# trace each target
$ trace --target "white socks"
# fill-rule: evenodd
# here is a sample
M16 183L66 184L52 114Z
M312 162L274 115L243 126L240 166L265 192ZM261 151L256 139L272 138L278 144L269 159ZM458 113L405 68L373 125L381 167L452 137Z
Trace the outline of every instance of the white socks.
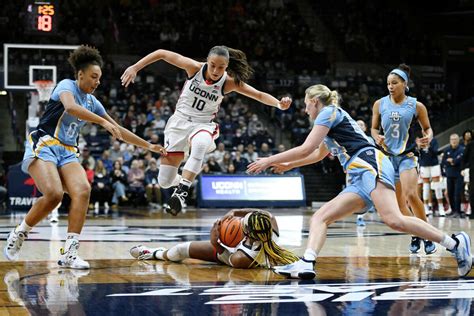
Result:
M26 224L25 220L23 220L20 225L16 227L15 232L23 231L29 233L32 229L32 227L27 224Z
M443 239L443 240L439 243L448 250L453 250L456 246L456 241L451 237L447 235L445 235Z
M304 255L303 254L303 259L306 261L315 261L317 256L316 252L313 250L308 248L307 250L306 248Z

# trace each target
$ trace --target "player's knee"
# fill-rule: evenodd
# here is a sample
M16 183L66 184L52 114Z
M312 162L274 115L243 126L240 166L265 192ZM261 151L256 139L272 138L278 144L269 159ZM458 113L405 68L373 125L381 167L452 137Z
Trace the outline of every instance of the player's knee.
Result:
M90 197L91 191L91 187L89 183L88 182L76 186L74 189L75 190L70 190L69 194L71 198L71 199L75 199L88 200Z
M60 190L53 188L49 189L44 191L46 192L42 192L45 199L50 203L55 205L59 204L62 200L64 192L61 188Z
M205 132L202 132L198 133L192 138L191 143L191 152L190 157L193 157L199 159L203 159L208 150L211 146L213 142L211 135Z
M403 218L404 217L400 216L387 215L382 217L383 222L392 229L398 231L404 231L404 223Z

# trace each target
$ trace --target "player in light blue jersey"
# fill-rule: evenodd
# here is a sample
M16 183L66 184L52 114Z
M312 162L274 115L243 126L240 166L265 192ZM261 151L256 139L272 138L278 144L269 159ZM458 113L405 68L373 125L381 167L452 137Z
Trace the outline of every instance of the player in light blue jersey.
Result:
M67 192L71 199L68 222L68 235L58 263L61 267L77 269L89 269L89 263L78 256L79 243L78 238L84 224L91 190L85 171L78 161L79 152L77 146L78 137L81 127L87 122L99 124L109 131L114 137L155 152L167 154L162 146L149 143L120 126L107 114L103 106L92 94L99 85L102 74L101 69L103 62L98 50L87 46L81 46L71 53L68 60L74 70L76 80L65 79L59 82L51 96L38 126L28 137L22 166L22 170L30 174L36 185L43 195L33 205L20 225L15 228L8 236L4 251L5 257L9 260L17 260L22 245L32 228L48 215L63 198L63 193Z
M295 278L314 278L316 274L314 268L315 260L325 241L328 227L331 223L365 208L374 205L382 220L390 227L398 231L415 234L439 243L454 254L458 263L458 274L463 277L470 272L472 265L470 238L467 234L463 232L450 236L418 218L403 216L399 209L395 192L394 169L388 157L369 142L368 138L352 118L342 109L338 106L339 98L337 91L332 91L323 85L315 85L307 88L305 99L306 111L314 123L312 130L302 145L273 156L259 159L248 166L248 173L259 173L272 166L287 169L314 163L322 159L330 152L338 157L342 166L350 174L351 182L339 195L321 207L311 218L308 245L303 257L298 262L277 268L273 271L279 274Z
M428 147L433 137L433 132L430 125L426 107L415 98L407 96L410 68L402 63L398 68L392 70L387 77L387 84L389 95L376 101L373 107L373 112L371 134L376 142L390 158L395 170L397 199L402 213L408 216L412 214L407 205L407 200L414 215L422 220L427 221L426 215L423 203L418 195L417 186L418 175L417 170L418 164L416 154L417 141L423 148ZM418 253L420 249L420 237L412 236L410 247L411 253ZM430 254L436 252L436 247L430 240L424 240L425 254ZM418 122L422 129L423 137L416 139L415 129ZM383 136L379 133L382 128Z

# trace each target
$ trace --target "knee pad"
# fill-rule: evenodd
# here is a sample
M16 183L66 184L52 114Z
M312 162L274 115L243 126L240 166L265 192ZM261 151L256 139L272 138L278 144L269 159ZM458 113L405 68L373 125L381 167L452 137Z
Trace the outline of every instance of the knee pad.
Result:
M431 182L432 189L435 191L435 195L437 200L439 200L443 198L442 185L440 182Z
M182 243L175 246L174 246L167 251L166 255L169 261L181 261L187 258L189 258L189 253L190 243L192 242L185 242L187 243Z
M423 183L423 200L426 201L428 200L431 193L430 190L430 183Z
M178 174L178 168L173 166L167 165L161 165L159 169L158 180L159 186L165 189L173 186L177 186L178 185L181 178Z
M203 163L204 157L208 150L214 143L212 137L206 132L199 132L192 138L191 143L191 152L189 157L185 164L183 169L191 172L197 175L201 171Z

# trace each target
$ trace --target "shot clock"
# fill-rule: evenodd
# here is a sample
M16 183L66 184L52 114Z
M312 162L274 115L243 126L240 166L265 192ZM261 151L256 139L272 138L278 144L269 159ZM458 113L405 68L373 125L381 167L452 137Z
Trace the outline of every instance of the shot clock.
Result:
M56 34L57 28L58 9L56 0L28 0L26 7L26 32L34 34L40 34L51 35Z

